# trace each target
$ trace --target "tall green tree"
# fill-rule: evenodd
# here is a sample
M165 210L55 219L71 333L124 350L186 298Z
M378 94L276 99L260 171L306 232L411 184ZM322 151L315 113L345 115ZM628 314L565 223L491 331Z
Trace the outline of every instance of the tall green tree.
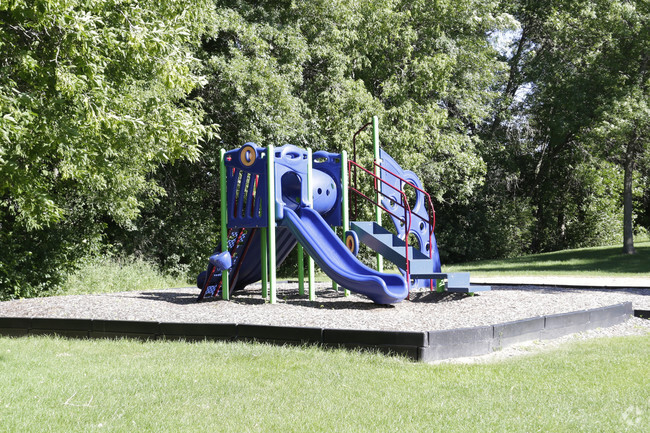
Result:
M483 182L487 170L483 155L485 145L479 131L491 113L491 102L498 96L497 83L507 65L489 42L488 33L514 25L511 17L500 12L498 2L483 0L449 0L433 2L414 0L385 0L369 2L310 0L267 0L263 1L215 0L216 16L203 40L200 55L208 82L197 94L203 99L207 122L220 123L220 139L205 143L201 160L194 164L195 172L213 172L219 148L232 149L252 140L260 145L291 143L316 149L352 152L352 135L375 114L380 118L382 146L404 166L417 172L440 205L458 202L468 204ZM202 205L195 203L198 209L209 209L219 199L214 178L197 182L195 174L191 183L180 180L173 185L178 194L206 198ZM358 140L359 162L367 164L371 153L369 134L364 134ZM441 211L439 230L452 229L456 215L447 214L447 225ZM151 213L169 221L166 203L162 203ZM140 250L159 243L143 238L138 241ZM194 194L197 183L206 193ZM182 261L192 260L184 253ZM468 236L471 228L463 227Z
M199 154L198 144L209 128L202 124L201 111L186 95L203 83L194 54L210 13L209 3L174 0L150 1L2 0L0 7L0 246L0 296L20 296L55 285L62 272L101 240L105 225L113 223L129 228L146 203L156 200L165 192L150 175L162 164L181 159L196 160Z
M584 192L572 196L573 202L590 198L589 187L584 188L584 181L575 175L583 171L578 167L617 164L622 174L623 230L624 253L633 253L633 231L632 184L637 163L648 150L647 122L649 29L648 3L644 1L605 1L558 0L549 2L522 1L515 4L514 12L524 28L519 42L528 56L521 69L522 81L535 85L526 100L529 123L534 130L534 157L537 161L533 177L538 225L537 238L541 243L547 236L542 232L553 224L558 228L565 227L567 203L557 191L570 192L573 178L580 182L574 185ZM601 177L615 175L611 170L602 170ZM559 207L553 203L553 198L560 198Z
M586 132L586 138L594 140L604 157L622 167L623 171L623 206L624 222L623 251L627 254L634 254L634 217L635 211L633 207L635 173L650 152L650 107L647 89L639 88L631 88L614 100L611 107L604 107L599 113L598 122Z

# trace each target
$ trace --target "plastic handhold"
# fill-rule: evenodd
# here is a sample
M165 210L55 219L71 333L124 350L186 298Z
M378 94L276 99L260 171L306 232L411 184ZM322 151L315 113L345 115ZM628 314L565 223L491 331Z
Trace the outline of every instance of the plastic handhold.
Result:
M222 252L224 253L213 254L209 259L209 263L216 267L216 271L221 271L230 269L232 265L232 258L229 252Z

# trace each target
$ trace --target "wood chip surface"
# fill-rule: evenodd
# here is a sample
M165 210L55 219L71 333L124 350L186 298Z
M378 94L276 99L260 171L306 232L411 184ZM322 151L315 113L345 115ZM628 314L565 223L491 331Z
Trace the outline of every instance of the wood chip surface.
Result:
M569 288L527 285L519 286L494 286L492 290L475 295L427 292L411 293L411 300L388 306L376 305L366 298L353 294L349 296L331 289L331 283L316 283L317 298L313 301L298 294L298 285L296 281L278 283L278 303L271 304L261 298L261 287L258 283L233 295L231 301L215 300L197 302L198 288L173 288L160 290L89 295L57 296L0 302L0 317L34 317L175 322L228 323L344 329L398 330L403 331L428 331L489 325L540 316L602 307L630 301L635 309L650 310L650 289L634 288ZM639 319L642 327L650 321Z

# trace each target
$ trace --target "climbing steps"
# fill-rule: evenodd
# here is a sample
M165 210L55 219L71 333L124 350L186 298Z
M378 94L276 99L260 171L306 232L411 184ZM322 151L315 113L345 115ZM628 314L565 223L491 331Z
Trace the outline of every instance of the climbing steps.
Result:
M407 246L405 242L397 236L375 222L362 221L350 222L351 229L357 234L360 243L366 245L403 270L407 270L407 250L410 278L423 278L439 280L445 280L445 289L450 292L471 293L490 290L490 286L470 286L469 272L454 273L433 272L434 266L434 260L411 246Z

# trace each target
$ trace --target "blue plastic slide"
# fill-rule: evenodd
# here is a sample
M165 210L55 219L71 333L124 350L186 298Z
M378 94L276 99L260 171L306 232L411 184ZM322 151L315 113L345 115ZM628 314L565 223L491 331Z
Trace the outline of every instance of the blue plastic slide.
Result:
M343 287L355 292L366 296L378 304L390 304L400 302L408 296L408 287L402 275L381 273L366 266L357 260L320 215L319 213L309 208L302 208L298 209L299 214L285 206L282 225L287 227L323 271L333 280Z

